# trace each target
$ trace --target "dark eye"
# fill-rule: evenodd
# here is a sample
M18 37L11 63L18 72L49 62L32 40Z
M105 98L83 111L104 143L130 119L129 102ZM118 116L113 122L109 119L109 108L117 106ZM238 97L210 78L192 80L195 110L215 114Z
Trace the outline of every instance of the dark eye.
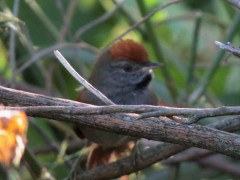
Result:
M126 72L131 72L133 69L131 65L125 64L124 63L123 70Z

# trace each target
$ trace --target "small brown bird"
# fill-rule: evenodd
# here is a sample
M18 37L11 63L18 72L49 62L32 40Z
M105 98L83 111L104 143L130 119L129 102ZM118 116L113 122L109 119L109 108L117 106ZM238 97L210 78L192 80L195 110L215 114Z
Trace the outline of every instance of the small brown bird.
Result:
M129 105L141 105L139 104L157 105L158 101L157 96L150 90L149 85L152 79L152 69L159 66L159 63L153 63L149 61L147 52L143 46L130 39L121 40L108 49L103 51L98 57L92 73L89 79L89 82L116 104ZM88 127L75 127L75 131L81 138L84 137L97 144L93 149L88 159L87 167L92 168L104 163L108 163L114 151L117 155L123 150L127 143L136 138L116 134ZM97 97L87 90L85 88L80 94L77 100L81 102L97 105L104 105Z

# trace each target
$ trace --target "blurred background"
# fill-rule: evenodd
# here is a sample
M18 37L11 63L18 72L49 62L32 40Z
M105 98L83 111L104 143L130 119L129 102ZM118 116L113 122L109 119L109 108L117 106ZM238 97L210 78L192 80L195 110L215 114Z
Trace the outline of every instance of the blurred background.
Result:
M0 85L30 92L76 100L81 86L64 68L54 56L53 51L58 49L69 62L83 77L87 78L91 72L95 58L99 51L111 43L115 38L124 33L127 29L160 6L170 1L164 0L133 0L129 1L111 0L91 0L85 1L73 0L0 0ZM164 66L155 71L155 78L152 86L163 103L183 107L203 107L232 106L240 104L240 85L239 81L240 73L240 60L225 53L214 44L215 41L228 42L238 46L239 40L240 10L233 6L225 0L187 0L180 3L176 3L159 11L149 19L140 24L132 31L125 35L123 39L130 38L144 45L153 61L163 62ZM73 162L76 158L86 153L89 148L83 148L87 143L77 139L69 124L37 118L30 118L27 149L29 154L24 156L23 162L19 169L12 169L12 176L24 179L34 179L40 173L32 167L32 161L36 163L38 167L45 168L55 179L61 179L68 176ZM237 179L240 175L235 173L228 172L202 164L197 161L180 163L178 179ZM159 163L137 174L139 179L168 179L170 168ZM221 156L236 167L240 169L239 161ZM204 119L200 124L208 124L210 120ZM136 175L132 174L132 179L136 179Z

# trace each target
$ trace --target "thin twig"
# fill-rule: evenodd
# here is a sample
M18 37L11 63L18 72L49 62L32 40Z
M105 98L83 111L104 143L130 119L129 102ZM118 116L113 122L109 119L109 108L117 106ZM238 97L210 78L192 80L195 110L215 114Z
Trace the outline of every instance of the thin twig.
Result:
M62 19L64 19L64 13L65 15L64 11L65 11L63 7L63 2L60 0L55 0L55 2L57 9L58 9Z
M39 52L34 53L30 59L26 60L26 61L22 66L18 68L14 74L16 76L21 73L33 64L37 62L38 60L42 59L46 56L48 56L53 53L51 52L57 49L84 49L91 52L96 53L97 53L97 50L91 46L85 43L82 42L77 44L75 43L67 43L54 45L44 49L37 51Z
M227 1L239 9L240 9L240 2L236 0L227 0Z
M67 143L68 144L67 146L66 153L69 154L73 153L74 152L78 151L83 148L87 146L88 144L87 140L83 139L85 140L81 140L78 138L76 138L72 140ZM55 148L51 146L41 146L43 147L34 148L33 150L34 154L38 155L39 154L50 153L55 152ZM61 144L57 145L60 146L60 145Z
M195 161L201 165L211 168L219 170L235 175L240 176L239 167L240 169L239 165L233 163L226 159L226 157L224 158L220 155L216 155L212 152L207 150L196 148L190 148L186 150L180 153L179 153L173 157L160 162L165 165L177 164L182 163L188 161Z
M74 36L74 41L76 41L81 38L82 35L92 29L105 21L111 17L112 17L112 15L118 11L121 6L122 6L123 2L121 3L116 5L115 8L101 16L87 24L82 27L78 30L77 31Z
M204 77L203 77L201 82L199 83L197 87L191 95L190 94L189 100L189 104L195 104L204 93L208 87L218 68L222 59L224 52L225 51L221 50L219 51L218 51L211 65L208 70L206 70ZM231 41L234 36L238 30L239 29L240 17L240 12L237 12L235 16L229 29L224 41L225 42Z
M214 154L214 152L208 150L197 148L191 147L193 148L186 149L186 150L182 152L177 154L173 157L162 161L161 163L165 165L175 164L182 163L188 161L196 161L209 156Z
M10 63L11 67L12 77L11 81L14 82L15 76L12 74L15 72L16 68L16 56L15 52L16 38L16 34L14 29L10 29L10 36L9 51L9 55ZM13 6L13 15L16 16L18 15L19 5L20 0L15 0Z
M57 97L55 96L60 96L59 94L55 93L54 94L44 89L43 88L28 84L24 82L16 82L14 85L16 89L22 90L24 91L36 93L41 94L54 96ZM0 84L5 87L11 87L11 82L8 80L4 78L2 77L4 76L0 76Z
M57 49L56 51L55 49L54 53L55 55L62 64L75 79L79 82L87 89L92 93L95 95L103 102L107 105L113 105L114 103L103 94L95 88L82 77L78 74L68 62Z
M152 48L153 49L158 60L164 64L164 68L162 68L161 72L163 75L168 89L170 93L171 97L176 104L176 98L178 93L173 80L172 75L169 70L168 64L167 64L163 54L162 47L159 42L157 36L156 31L155 33L153 24L150 19L146 19L144 23L146 30L148 33L148 37L150 41ZM140 11L143 17L147 12L148 11L146 5L146 4L144 0L138 0L137 3Z
M226 44L222 43L218 41L215 41L215 43L218 47L219 45L219 48L223 49L228 52L229 52L233 55L238 58L240 58L240 48L235 47L229 42Z
M64 41L65 37L67 34L69 30L70 24L71 26L71 21L74 14L74 12L77 6L76 5L78 1L76 0L71 0L69 3L66 14L65 15L63 18L63 22L64 21L60 31L59 37L59 41L61 42Z
M53 37L56 39L58 39L59 35L59 31L58 30L54 24L53 22L52 24L51 18L48 17L41 7L37 1L27 0L25 0L26 4L30 5L29 6L37 16L42 22L42 26L43 24L48 30L52 36Z
M143 23L154 15L159 11L173 4L175 4L185 1L183 0L174 0L172 1L171 1L161 6L160 6L153 10L141 19L141 20L134 24L128 29L123 33L115 38L109 43L108 43L107 47L111 46L112 44L123 37L130 32Z
M195 69L197 53L198 43L199 35L201 24L203 14L201 12L197 12L196 15L195 25L193 34L192 45L191 53L190 58L187 78L186 83L186 89L189 90L191 84L195 78Z
M59 147L56 142L52 142L51 140L46 133L46 132L43 131L41 127L38 127L40 126L36 124L36 120L33 118L31 117L29 118L31 127L33 127L46 144L50 147L53 148L55 153L59 153L60 149L59 151Z
M228 158L224 157L220 155L214 155L216 156L205 157L207 158L200 159L197 161L199 165L209 168L215 169L235 176L240 177L240 173L239 168L240 170L240 165L237 163L231 162L233 161Z
M47 168L43 167L37 160L35 156L30 149L31 148L26 147L25 150L25 152L23 158L25 164L29 170L30 174L31 174L33 179L47 179L51 180L55 179L50 173Z
M122 15L125 19L129 25L131 25L136 23L136 21L133 14L132 13L127 11L122 5L119 10L119 13L122 14ZM146 32L144 28L140 26L136 27L136 28L140 33L142 38L146 40L148 39L147 33ZM113 3L117 5L120 3L118 0L113 0Z

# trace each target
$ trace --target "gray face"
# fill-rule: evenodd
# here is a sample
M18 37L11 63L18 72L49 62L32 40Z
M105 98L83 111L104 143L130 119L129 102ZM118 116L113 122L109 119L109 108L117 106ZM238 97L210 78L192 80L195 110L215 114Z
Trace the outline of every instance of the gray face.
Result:
M118 60L111 62L108 71L109 78L107 79L113 84L117 84L115 85L136 88L143 88L147 87L152 78L152 71L144 66L144 64L140 64L132 61L124 60Z

